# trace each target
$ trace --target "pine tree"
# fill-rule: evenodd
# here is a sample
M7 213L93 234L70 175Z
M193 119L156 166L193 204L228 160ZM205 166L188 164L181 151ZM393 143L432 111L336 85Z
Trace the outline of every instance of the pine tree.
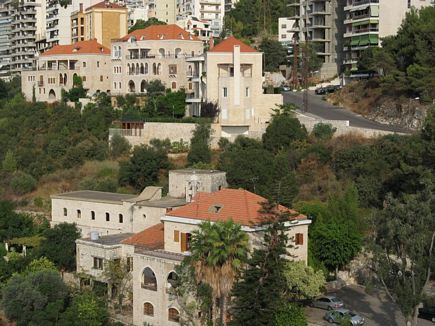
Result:
M232 308L232 314L236 322L241 325L248 325L252 326L261 325L266 325L273 323L273 319L279 312L283 310L286 304L287 287L285 275L286 264L288 260L286 259L288 238L286 232L287 228L283 222L289 219L289 215L276 212L273 205L268 204L263 208L266 213L272 213L272 219L265 225L266 229L262 245L260 248L254 250L253 254L249 260L240 280L233 288L233 294L234 300Z

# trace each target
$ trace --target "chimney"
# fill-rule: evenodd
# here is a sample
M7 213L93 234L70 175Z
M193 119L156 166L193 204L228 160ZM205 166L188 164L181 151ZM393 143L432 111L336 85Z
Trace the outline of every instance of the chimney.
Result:
M213 36L210 36L209 41L209 50L213 49L214 47L214 40Z
M79 12L83 12L83 3L80 3L79 6Z

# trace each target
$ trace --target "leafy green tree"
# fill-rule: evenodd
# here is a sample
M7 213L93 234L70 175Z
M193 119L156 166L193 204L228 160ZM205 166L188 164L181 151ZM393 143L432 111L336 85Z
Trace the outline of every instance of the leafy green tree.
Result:
M227 310L226 303L232 289L234 283L248 255L248 243L249 239L247 234L241 230L241 226L236 224L230 220L223 222L217 222L212 224L211 222L202 222L198 230L193 232L190 249L191 253L191 261L197 282L203 282L210 286L214 303L219 299L220 322L224 323ZM217 310L215 303L212 305L213 315L212 325L216 325Z
M119 134L114 134L116 135L113 135L110 141L110 150L112 157L117 158L123 155L128 154L131 148L131 146L127 140L126 139L126 138Z
M162 115L175 118L181 118L185 115L186 99L186 94L184 89L174 92L168 92L163 96L159 96L156 101L157 110L159 115Z
M51 271L39 271L41 272L32 273L25 275L17 275L10 279L3 289L2 294L2 300L1 304L8 319L16 322L18 326L33 325L56 325L59 319L61 313L64 309L68 295L68 288L63 282L58 273Z
M275 110L275 114L273 116L271 121L267 127L262 139L265 148L275 153L283 149L289 149L295 141L304 141L307 137L307 132L304 126L300 124L299 120L293 117L291 113L283 108L278 109L280 110Z
M12 150L9 149L6 153L4 158L2 162L2 170L9 173L15 172L17 169L17 163L13 153Z
M45 257L41 257L31 261L29 265L26 268L25 273L34 273L44 271L52 271L57 272L57 269L54 263Z
M288 288L289 288L291 295L294 300L306 299L310 299L315 297L321 294L321 291L324 286L326 282L324 274L320 270L316 271L311 267L305 265L305 262L301 261L291 261L287 263L287 267L285 273Z
M76 246L75 242L80 236L80 232L75 224L65 223L60 223L51 228L46 230L42 235L46 238L42 242L39 249L40 255L46 257L51 261L62 271L74 271L76 263ZM62 251L58 249L62 247Z
M264 57L264 70L270 72L274 72L279 70L279 65L287 65L287 51L279 41L267 38L264 38L260 45L260 49L263 53Z
M70 305L61 316L57 325L62 326L79 326L83 325L92 326L100 326L108 324L108 312L104 302L91 292L85 292L83 293L79 293L74 296Z
M415 194L406 194L397 199L388 194L384 208L376 214L374 219L375 227L374 241L375 245L375 270L389 296L399 307L407 322L417 326L418 306L422 300L424 288L428 285L434 264L435 220L433 208L434 198L431 186L426 191Z
M263 211L273 215L268 224L265 224L264 238L261 246L255 248L251 256L248 260L239 282L235 284L232 294L233 298L232 312L235 322L241 325L274 325L274 316L277 316L284 308L288 300L288 289L285 274L287 261L286 257L288 242L288 237L286 233L287 227L285 227L283 222L288 220L289 215L276 212L273 205L267 204Z
M115 293L116 298L111 298L117 300L117 306L122 314L123 309L124 299L126 297L128 298L132 293L131 282L132 276L130 272L130 267L125 258L120 260L110 260L106 263L103 274L105 278L112 293Z
M0 241L4 242L3 241L21 237L30 236L34 234L36 228L31 217L25 214L15 212L13 203L6 201L0 201Z
M326 140L331 139L336 131L336 128L329 124L321 123L317 123L314 127L312 131L312 135L317 139L322 140Z
M119 181L121 185L131 185L137 190L142 190L146 187L155 184L159 177L159 170L168 168L169 164L167 153L161 150L148 146L143 145L134 147L132 155L128 161L120 162L119 177Z
M166 23L162 21L160 21L156 18L152 17L147 20L138 19L132 27L130 27L128 32L130 33L136 30L143 29L153 25L166 25Z
M273 325L278 326L304 326L308 325L304 312L302 308L294 304L289 304L280 311L275 315L274 321Z
M81 98L85 98L87 95L87 89L84 88L82 78L79 76L75 75L74 77L73 75L73 87L68 91L64 91L63 96L65 100L73 102L77 102Z
M190 165L201 162L204 163L211 163L211 152L209 146L212 131L210 126L212 125L203 123L198 124L193 132L193 135L190 142L190 148L187 159L189 164Z
M36 188L36 185L37 181L31 175L24 172L18 171L13 177L11 180L10 185L13 191L16 195L23 195L32 191Z

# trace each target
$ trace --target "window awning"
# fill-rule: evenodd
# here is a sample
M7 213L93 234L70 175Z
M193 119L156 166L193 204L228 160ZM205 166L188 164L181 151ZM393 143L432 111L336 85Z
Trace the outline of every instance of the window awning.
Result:
M370 44L370 38L369 36L371 35L361 35L360 38L359 45L362 46Z
M370 34L369 37L370 44L373 44L378 45L379 43L379 36L376 34Z
M354 37L352 37L351 44L353 46L359 45L360 37L358 36Z

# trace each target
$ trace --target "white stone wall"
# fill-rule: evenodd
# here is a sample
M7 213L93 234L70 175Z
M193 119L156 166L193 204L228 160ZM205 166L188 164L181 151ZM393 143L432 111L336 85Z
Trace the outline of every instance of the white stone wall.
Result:
M175 267L178 262L167 259L142 255L140 254L134 254L133 280L133 324L139 326L144 325L144 321L154 326L165 326L178 325L178 323L168 321L168 308L176 308L179 312L180 310L176 303L170 300L170 296L167 292L168 285L167 278L169 274L175 270ZM157 291L142 288L143 272L148 266L155 274L157 281ZM147 302L152 304L154 308L154 317L144 315L143 310L144 312L143 305Z
M226 176L226 172L214 172L206 173L203 172L195 174L199 184L198 191L203 192L214 192L227 187ZM191 179L193 174L188 172L174 171L169 171L169 191L168 195L172 197L181 198L185 198L186 194L186 188L188 183Z

